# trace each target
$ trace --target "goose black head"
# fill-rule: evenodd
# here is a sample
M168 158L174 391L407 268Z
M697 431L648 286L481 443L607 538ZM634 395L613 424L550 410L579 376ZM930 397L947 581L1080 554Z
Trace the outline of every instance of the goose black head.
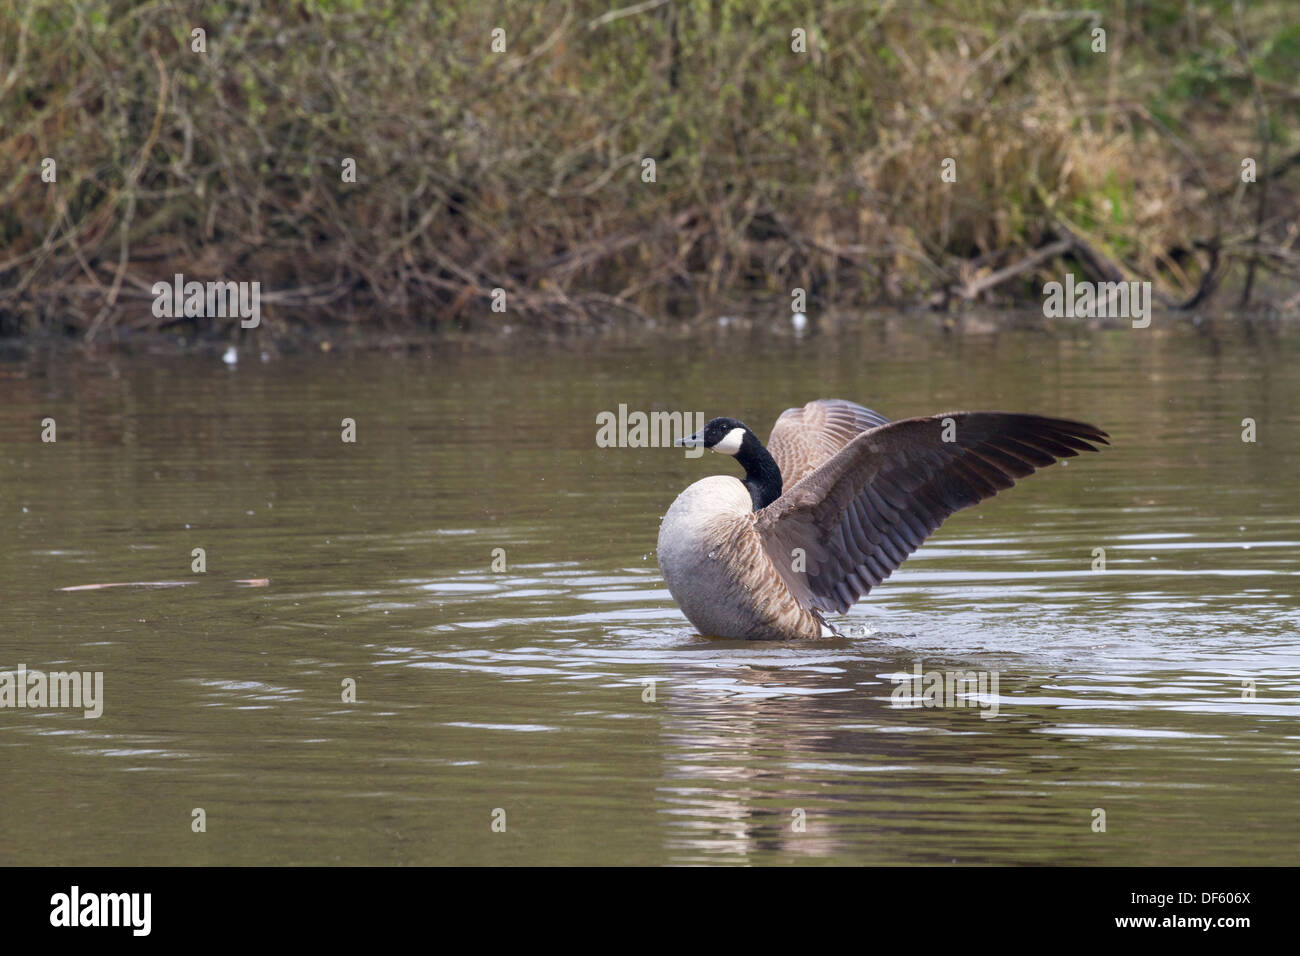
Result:
M689 447L701 446L715 452L735 456L740 452L746 436L754 434L741 422L732 418L720 417L708 422L703 429L690 436L679 440L676 444ZM750 440L757 441L756 436Z
M779 498L782 492L782 478L777 464L758 438L744 423L732 418L720 417L708 422L703 429L688 437L678 440L676 444L689 447L702 446L715 452L733 456L746 469L745 486L750 492L755 510L759 510Z

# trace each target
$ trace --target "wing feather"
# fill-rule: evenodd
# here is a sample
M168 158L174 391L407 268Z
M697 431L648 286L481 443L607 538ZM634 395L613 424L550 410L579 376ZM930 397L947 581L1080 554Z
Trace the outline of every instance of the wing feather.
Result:
M789 488L826 461L864 431L887 423L888 419L869 409L851 402L835 399L820 399L808 403L801 408L791 408L782 413L773 428L766 447L776 461L782 475L784 488Z
M785 459L777 458L784 477L788 464L798 479L786 482L783 495L756 515L756 528L772 562L801 605L811 610L843 612L888 576L952 513L993 496L1040 468L1107 443L1108 434L1088 424L1033 415L997 412L955 412L874 425L841 442L851 425L845 406L859 410L851 420L857 426L876 414L851 403L820 401L783 414L772 434ZM804 554L804 571L797 571L791 559L798 549ZM945 442L945 419L954 425ZM838 441L838 448L812 464Z

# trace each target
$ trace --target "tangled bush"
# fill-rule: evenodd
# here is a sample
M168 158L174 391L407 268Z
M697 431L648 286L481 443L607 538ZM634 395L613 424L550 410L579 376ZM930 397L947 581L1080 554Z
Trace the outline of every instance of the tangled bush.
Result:
M215 321L154 316L151 285L173 277L260 281L272 330L330 319L382 329L504 321L490 306L504 294L513 321L585 323L648 315L693 316L721 302L788 295L798 286L823 304L943 304L978 297L1024 300L1064 269L1152 279L1168 304L1203 302L1225 280L1253 283L1260 267L1285 291L1295 278L1295 153L1289 130L1299 104L1300 29L1284 3L1105 2L1092 11L1016 11L994 1L865 4L840 0L812 7L794 0L648 0L618 10L590 2L505 3L332 0L154 4L11 0L0 27L0 335L47 329L88 336ZM1245 157L1257 163L1256 183L1241 182Z

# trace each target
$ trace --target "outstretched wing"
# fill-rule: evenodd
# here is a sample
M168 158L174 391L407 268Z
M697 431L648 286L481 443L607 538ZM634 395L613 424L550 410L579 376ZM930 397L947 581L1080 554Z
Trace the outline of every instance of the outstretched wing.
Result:
M808 403L802 408L793 408L785 410L775 423L766 447L777 463L782 475L783 488L787 490L834 455L862 432L887 423L888 419L869 409L847 401L835 399L819 399Z
M956 412L896 421L862 433L755 516L765 550L797 599L808 609L843 612L893 572L951 513L990 497L1040 468L1083 451L1098 451L1091 442L1108 445L1106 433L1088 424L1032 415L996 412ZM802 562L791 559L796 549L802 549Z

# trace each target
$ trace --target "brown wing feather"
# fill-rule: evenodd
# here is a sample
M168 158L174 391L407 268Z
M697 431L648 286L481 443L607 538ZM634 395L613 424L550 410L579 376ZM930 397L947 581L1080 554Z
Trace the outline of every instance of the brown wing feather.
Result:
M819 399L808 403L804 407L787 409L778 419L773 428L766 447L777 463L782 475L784 489L788 489L831 457L864 431L887 423L888 419L869 409L847 401L835 399Z
M770 558L798 600L809 609L844 612L872 587L884 580L953 512L973 505L1058 459L1098 450L1092 443L1108 444L1106 432L1084 423L1031 415L996 412L953 412L939 415L895 421L860 434L756 516L756 526ZM944 441L944 420L953 419L952 441ZM791 559L795 549L803 549L804 571Z

